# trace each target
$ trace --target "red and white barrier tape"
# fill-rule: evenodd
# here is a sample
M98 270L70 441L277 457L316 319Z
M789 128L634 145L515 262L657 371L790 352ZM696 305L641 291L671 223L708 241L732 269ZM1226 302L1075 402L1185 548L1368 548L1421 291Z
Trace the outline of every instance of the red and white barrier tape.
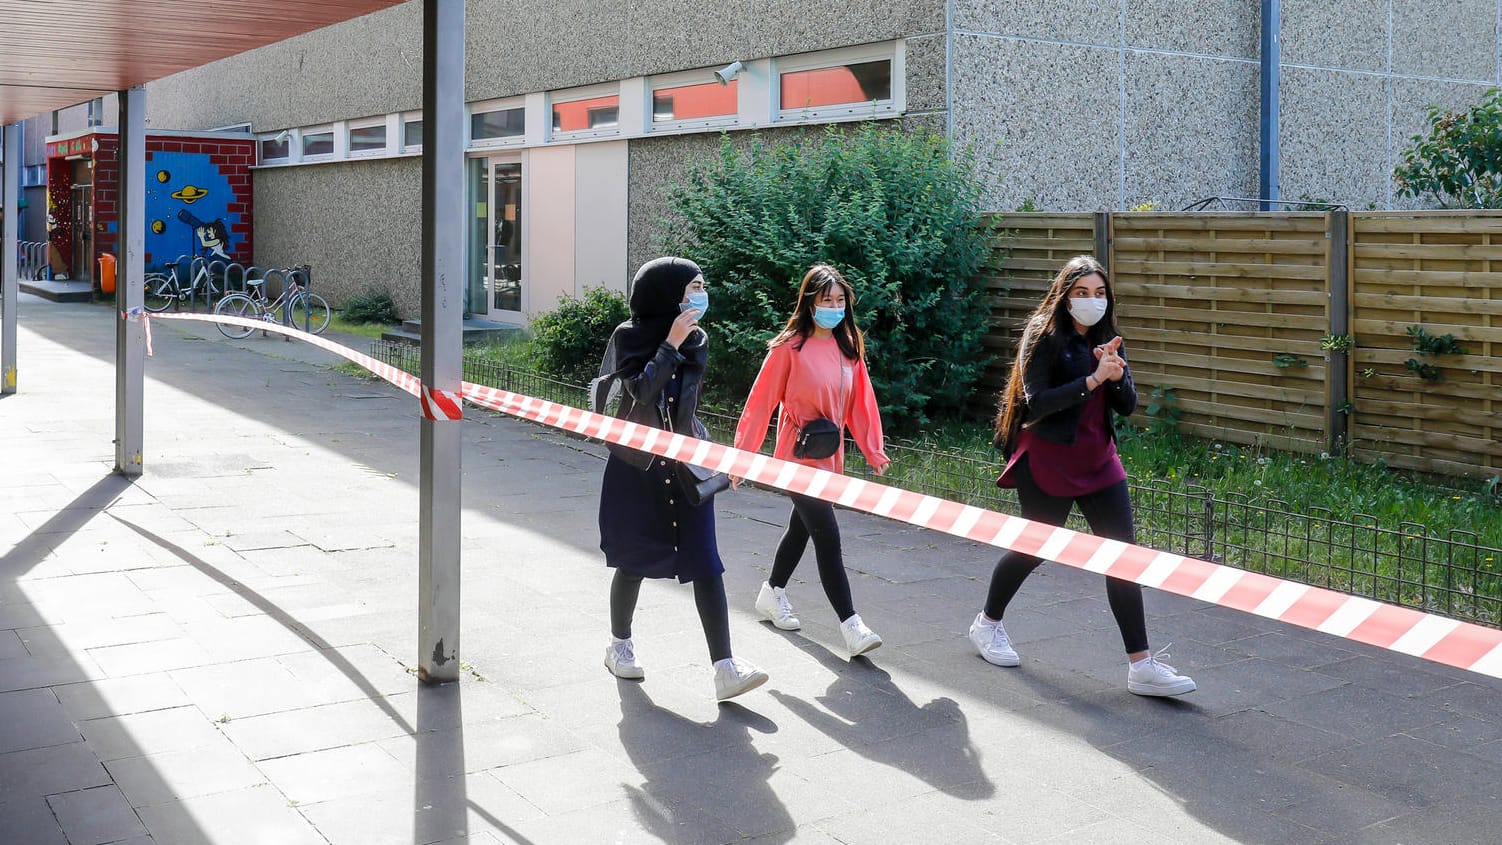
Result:
M773 458L500 389L463 382L462 398L479 406L549 426L725 472L738 477L1002 549L1014 550L1069 566L1114 577L1492 677L1502 678L1502 631L1183 556L1106 539ZM297 337L357 363L416 396L421 384L408 374L338 344L296 330L259 321L204 315L153 315L157 318L190 319L247 325Z
M424 415L428 419L438 421L454 421L461 420L463 416L462 407L459 394L434 389L422 384L419 398Z

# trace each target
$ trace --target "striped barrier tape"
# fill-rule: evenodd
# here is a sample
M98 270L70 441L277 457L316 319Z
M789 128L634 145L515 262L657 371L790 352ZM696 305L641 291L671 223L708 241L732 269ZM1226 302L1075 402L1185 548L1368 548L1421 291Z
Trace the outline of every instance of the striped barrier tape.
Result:
M461 420L463 416L462 407L459 394L438 390L422 385L419 399L425 417L430 420L439 421L454 421Z
M1502 631L1351 595L1036 522L689 437L501 389L462 382L461 396L475 405L570 432L702 466L773 487L1006 550L1013 550L1087 571L1102 574L1502 680ZM258 321L202 315L154 315L160 317L246 324L300 338L349 359L416 396L421 385L410 375L343 346L296 330Z

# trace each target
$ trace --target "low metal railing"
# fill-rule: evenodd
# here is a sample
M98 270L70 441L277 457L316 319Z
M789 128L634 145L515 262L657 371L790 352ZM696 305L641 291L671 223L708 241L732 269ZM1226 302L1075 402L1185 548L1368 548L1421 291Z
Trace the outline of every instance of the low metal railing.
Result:
M1358 514L1347 520L1322 507L1298 511L1285 501L1228 494L1221 497L1202 487L1156 479L1130 484L1137 525L1137 542L1149 547L1490 626L1502 626L1502 549L1481 544L1477 535L1459 530L1436 533L1416 521L1382 527L1376 517ZM882 482L934 496L1009 513L1019 512L1014 492L995 487L1000 457L987 450L944 449L893 439L886 448L894 463ZM465 355L464 379L579 407L585 402L586 389L518 366ZM371 356L411 373L419 372L420 350L408 343L377 342ZM715 441L728 442L733 436L737 416L705 408L700 415ZM853 449L847 470L853 477L876 478ZM1087 526L1077 513L1070 518L1070 527L1086 531Z

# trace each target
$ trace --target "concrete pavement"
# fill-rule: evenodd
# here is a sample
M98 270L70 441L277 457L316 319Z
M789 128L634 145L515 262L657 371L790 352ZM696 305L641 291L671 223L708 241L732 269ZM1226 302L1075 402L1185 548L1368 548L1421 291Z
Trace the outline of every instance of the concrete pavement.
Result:
M1162 593L1148 593L1150 634L1201 687L1179 701L1128 695L1117 637L1098 576L1046 566L1027 583L1007 619L1024 665L1002 670L981 662L964 638L996 556L990 549L859 514L840 516L858 610L887 643L867 660L847 661L809 553L789 591L805 630L789 635L758 621L751 606L787 512L783 498L758 490L723 496L718 513L736 652L772 674L765 688L718 706L689 587L655 582L643 590L635 631L645 682L617 681L602 668L608 579L594 525L603 448L525 423L477 412L464 422L464 681L437 689L416 683L417 404L399 391L328 369L333 356L274 337L227 341L208 325L156 323L147 374L145 475L133 484L113 476L113 325L109 308L21 297L19 392L0 403L0 843L352 843L1087 842L1491 843L1502 826L1502 683Z

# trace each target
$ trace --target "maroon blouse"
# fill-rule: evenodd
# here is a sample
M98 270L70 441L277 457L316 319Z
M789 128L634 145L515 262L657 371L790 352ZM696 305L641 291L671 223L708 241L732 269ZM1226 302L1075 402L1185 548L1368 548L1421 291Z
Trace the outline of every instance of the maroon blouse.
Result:
M997 482L998 487L1015 488L1018 462L1029 455L1028 469L1034 481L1043 492L1055 497L1075 497L1099 491L1125 480L1127 476L1119 458L1109 427L1109 416L1105 401L1105 385L1101 385L1091 395L1083 409L1075 442L1071 445L1054 442L1037 435L1025 427L1019 434L1017 448Z

